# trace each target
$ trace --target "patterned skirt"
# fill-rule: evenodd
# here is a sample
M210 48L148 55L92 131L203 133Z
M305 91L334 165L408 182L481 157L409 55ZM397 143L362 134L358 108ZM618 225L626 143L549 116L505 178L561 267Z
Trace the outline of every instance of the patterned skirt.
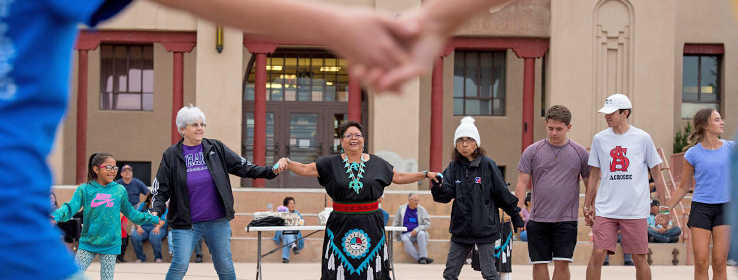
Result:
M324 240L322 259L322 280L350 280L378 280L389 279L387 238L384 231L383 216L380 211L367 214L343 214L332 212L328 220Z

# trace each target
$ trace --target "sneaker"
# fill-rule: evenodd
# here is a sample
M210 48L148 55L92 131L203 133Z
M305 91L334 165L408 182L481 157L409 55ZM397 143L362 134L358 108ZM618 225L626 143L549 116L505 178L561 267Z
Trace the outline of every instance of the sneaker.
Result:
M294 254L296 255L300 254L300 251L295 245L292 249Z
M173 261L173 252L170 251L168 254L170 262L172 259Z
M631 261L625 261L624 264L624 266L634 266L634 263Z
M164 261L161 259L155 259L155 262L157 263L161 263Z
M426 263L429 264L433 263L434 259L428 258L426 258Z
M289 263L289 259L283 258L282 263Z
M201 254L200 254L196 255L196 257L195 262L198 263L202 263L203 261L203 255Z
M124 258L120 255L119 254L116 258L116 263L124 263L126 262Z
M603 266L609 266L609 262L605 262L604 261Z
M727 261L727 265L730 266L734 266L738 265L738 261L737 263L735 260L730 259Z
M136 263L142 263L144 262L140 259L136 259L135 262Z
M655 241L654 237L650 236L648 238L648 242L650 243L654 243Z
M427 264L427 258L420 258L418 261L419 264Z
M673 236L675 237L670 237L669 243L677 243L679 240L679 236Z

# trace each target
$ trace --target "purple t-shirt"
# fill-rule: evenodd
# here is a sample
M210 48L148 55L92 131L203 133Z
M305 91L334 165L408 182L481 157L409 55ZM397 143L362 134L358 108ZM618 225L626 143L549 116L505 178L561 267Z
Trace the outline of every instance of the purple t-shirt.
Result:
M209 221L225 217L225 207L221 198L217 191L215 184L204 159L203 150L203 145L193 146L183 145L183 152L187 169L187 184L190 203L191 222L200 222Z
M403 220L403 224L407 229L405 233L413 231L418 225L417 211L417 207L416 209L412 209L408 206L407 206Z
M532 186L531 193L532 212L529 219L538 222L551 222L578 221L579 198L580 190L579 177L588 178L589 174L588 153L586 149L572 140L568 140L563 146L555 146L549 143L546 138L534 143L525 149L518 165L518 170L523 173L531 175Z

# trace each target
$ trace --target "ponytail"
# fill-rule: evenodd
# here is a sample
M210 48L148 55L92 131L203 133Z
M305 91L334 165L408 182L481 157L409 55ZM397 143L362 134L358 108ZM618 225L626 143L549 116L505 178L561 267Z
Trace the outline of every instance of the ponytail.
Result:
M706 126L709 124L712 113L717 110L711 108L705 108L700 110L695 114L693 118L693 122L694 130L690 134L687 139L690 147L691 147L699 143L704 139L704 135L706 130Z

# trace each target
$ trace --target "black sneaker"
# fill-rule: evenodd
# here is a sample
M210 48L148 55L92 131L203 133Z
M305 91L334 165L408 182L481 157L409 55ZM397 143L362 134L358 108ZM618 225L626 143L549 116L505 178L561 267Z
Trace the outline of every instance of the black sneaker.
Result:
M675 237L670 237L669 243L677 243L679 240L679 236L673 236Z
M419 264L427 264L428 262L427 263L427 258L420 258L418 261Z
M293 253L296 255L300 254L300 250L296 247L291 248L293 249Z
M605 262L604 261L603 266L609 266L609 262Z
M631 261L625 261L624 264L624 266L634 266L634 263Z
M430 258L426 258L426 263L429 264L433 263L434 260Z
M289 259L287 259L283 258L282 263L289 263Z
M196 255L196 257L195 262L198 263L202 263L203 261L203 255L201 254L200 254Z

